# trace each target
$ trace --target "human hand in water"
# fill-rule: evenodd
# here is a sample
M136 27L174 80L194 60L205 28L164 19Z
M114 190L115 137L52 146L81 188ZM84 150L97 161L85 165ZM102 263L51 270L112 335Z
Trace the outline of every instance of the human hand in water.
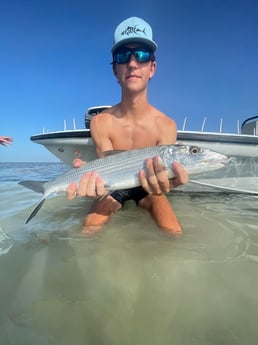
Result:
M169 192L170 190L188 182L188 174L184 167L179 163L175 161L172 165L172 169L176 175L173 179L169 179L167 170L159 162L159 157L155 156L153 159L149 158L146 161L146 173L141 169L139 173L139 178L142 186L148 193L156 195L160 195Z
M107 192L105 189L103 180L101 178L96 172L86 172L82 177L78 185L76 182L70 184L67 188L66 191L66 198L67 200L71 200L75 198L77 196L95 198L100 197L106 194ZM73 162L73 167L78 168L87 163L83 161L80 159L75 159Z

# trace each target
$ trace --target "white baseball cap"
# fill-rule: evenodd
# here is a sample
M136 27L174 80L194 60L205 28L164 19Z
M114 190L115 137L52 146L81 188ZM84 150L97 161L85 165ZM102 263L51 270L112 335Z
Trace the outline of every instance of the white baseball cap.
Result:
M153 52L157 49L157 45L153 38L152 29L149 24L142 19L137 17L130 17L119 24L116 28L114 34L114 39L113 46L111 52L113 53L120 46L131 42L138 43L143 43L151 48Z

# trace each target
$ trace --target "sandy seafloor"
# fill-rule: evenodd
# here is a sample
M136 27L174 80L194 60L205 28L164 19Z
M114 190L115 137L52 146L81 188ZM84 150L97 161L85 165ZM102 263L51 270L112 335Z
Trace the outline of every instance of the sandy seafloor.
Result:
M183 236L176 239L159 230L146 212L138 208L131 201L115 215L102 232L90 237L80 236L80 230L84 217L91 204L90 200L78 199L68 203L63 195L48 199L38 214L27 226L25 221L33 206L39 200L39 195L18 185L21 179L48 180L67 168L59 163L0 163L0 341L1 345L178 345L256 345L258 341L258 197L241 194L217 194L177 193L168 195L184 228Z

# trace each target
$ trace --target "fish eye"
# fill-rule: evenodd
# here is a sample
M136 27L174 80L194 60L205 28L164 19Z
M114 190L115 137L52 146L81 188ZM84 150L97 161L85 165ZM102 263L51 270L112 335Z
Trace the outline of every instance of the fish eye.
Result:
M189 149L190 154L194 154L193 155L200 153L200 148L196 146L191 146Z

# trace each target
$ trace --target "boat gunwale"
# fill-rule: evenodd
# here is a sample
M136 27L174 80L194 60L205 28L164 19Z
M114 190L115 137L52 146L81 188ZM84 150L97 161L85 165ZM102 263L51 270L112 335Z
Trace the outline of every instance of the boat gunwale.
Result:
M254 135L243 134L227 133L211 132L197 131L193 131L177 130L178 137L177 135L177 140L182 140L210 142L224 143L233 144L241 144L245 145L256 144L258 145L258 136ZM31 141L45 140L54 139L62 139L85 138L91 138L91 134L89 129L80 129L76 130L70 130L49 132L45 133L32 135L30 138Z

